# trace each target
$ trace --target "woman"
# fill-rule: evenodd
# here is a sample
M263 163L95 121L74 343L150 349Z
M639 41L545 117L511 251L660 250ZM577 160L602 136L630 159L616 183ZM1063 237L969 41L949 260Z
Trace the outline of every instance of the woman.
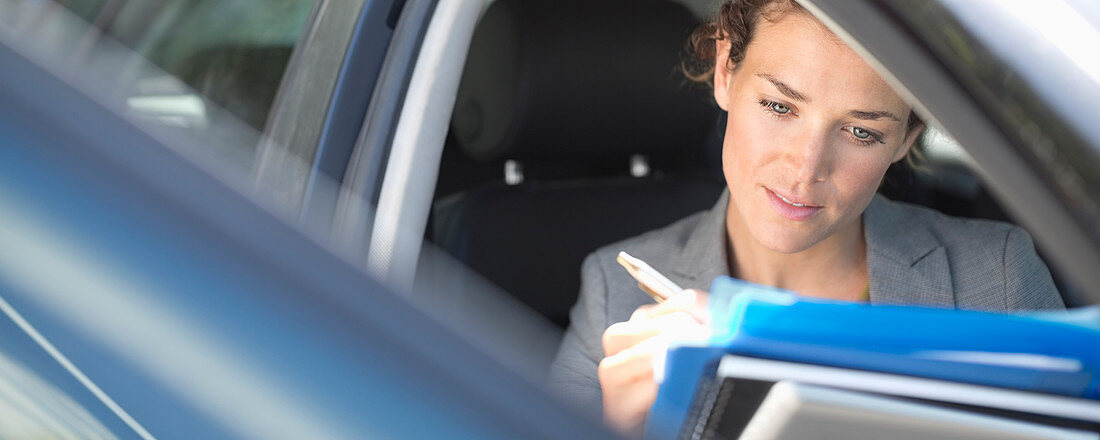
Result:
M717 276L726 275L822 298L1005 311L1009 310L1064 307L1045 266L1037 257L1027 233L1009 224L949 217L931 210L889 201L875 193L889 165L906 157L924 126L907 105L870 66L806 11L790 0L726 0L714 20L696 32L692 47L711 67L715 102L729 114L723 145L723 167L728 190L712 209L666 227L604 248L589 256L583 266L581 295L571 314L571 323L550 373L553 386L583 404L602 409L606 422L628 433L638 433L658 391L652 375L653 356L661 356L671 336L705 332L705 292L689 290L660 305L653 305L631 277L614 263L620 249L645 260L682 286L702 290Z

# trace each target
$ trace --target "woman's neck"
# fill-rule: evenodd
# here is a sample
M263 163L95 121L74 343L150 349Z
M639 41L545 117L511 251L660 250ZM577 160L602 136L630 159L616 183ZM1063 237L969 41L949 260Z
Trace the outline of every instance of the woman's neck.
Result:
M862 230L862 219L858 219L817 244L801 252L786 254L773 251L761 245L748 231L731 205L727 218L727 252L731 275L747 281L792 290L804 295L833 299L854 300L859 298L867 284L866 246Z

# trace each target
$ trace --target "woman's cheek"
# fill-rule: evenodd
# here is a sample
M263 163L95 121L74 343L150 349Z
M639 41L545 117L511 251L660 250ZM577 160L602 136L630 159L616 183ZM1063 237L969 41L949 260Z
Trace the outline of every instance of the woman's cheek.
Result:
M746 168L753 168L767 162L769 156L774 155L783 143L784 134L781 127L775 127L774 121L767 120L763 121L740 121L732 130L728 146L736 156L731 158Z
M888 160L884 161L876 157L867 157L863 154L862 157L851 157L846 160L842 157L840 163L844 165L844 170L836 175L840 176L839 186L840 190L847 200L869 201L877 190L889 164Z
M743 171L747 168L751 168L751 164L752 146L754 142L749 132L745 130L746 124L731 118L727 124L727 130L724 142L723 151L723 161L727 179L738 177L744 177Z

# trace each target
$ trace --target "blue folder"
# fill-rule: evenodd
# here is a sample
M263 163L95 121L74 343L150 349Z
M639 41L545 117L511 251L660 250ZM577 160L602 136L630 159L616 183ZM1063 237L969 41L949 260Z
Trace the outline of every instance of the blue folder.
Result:
M1100 308L1094 307L1073 310L1005 314L920 307L875 305L811 298L726 277L718 277L711 286L708 310L711 315L712 336L705 343L689 342L671 347L665 360L664 378L647 423L646 438L674 438L689 410L698 383L704 375L713 376L718 360L727 353L763 358L897 374L1100 400Z

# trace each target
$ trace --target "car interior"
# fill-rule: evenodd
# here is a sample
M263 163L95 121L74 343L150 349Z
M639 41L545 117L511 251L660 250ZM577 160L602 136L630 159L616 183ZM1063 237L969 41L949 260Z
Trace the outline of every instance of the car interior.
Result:
M497 0L484 13L474 33L439 171L426 239L564 329L568 324L568 313L578 294L581 262L586 255L601 246L654 229L711 206L724 187L720 157L725 115L714 103L707 86L690 82L679 69L688 35L714 6L709 2L657 0L596 1ZM1010 221L968 165L968 158L947 136L930 129L918 146L925 158L916 169L902 161L891 168L879 192L892 199L925 205L953 215Z
M704 87L692 86L675 70L683 38L696 22L693 15L679 4L661 1L636 1L628 8L621 2L502 1L492 4L475 32L444 151L429 238L456 258L564 327L579 284L579 265L585 255L601 245L654 229L712 205L723 186L717 153L720 144L714 136L716 114Z
M680 68L689 34L714 10L716 0L496 0L484 11L473 33L438 170L425 239L563 329L579 290L581 260L596 248L663 226L711 206L725 186L720 166L725 114L715 106L708 86L687 80ZM179 59L159 60L161 65L215 106L226 109L256 129L263 128L296 38L266 34L255 24L239 32L264 36L235 37L216 44L190 44L169 52ZM889 198L929 206L951 215L1011 221L983 185L965 153L945 135L930 128L917 147L925 154L917 170L902 161L890 169L880 191ZM137 8L106 23L105 27L135 49L154 44L138 38L141 14L164 16L185 24L217 11L202 7L157 9L155 14ZM286 16L304 18L312 2L293 0ZM1073 304L1071 290L1053 273L1068 304Z

